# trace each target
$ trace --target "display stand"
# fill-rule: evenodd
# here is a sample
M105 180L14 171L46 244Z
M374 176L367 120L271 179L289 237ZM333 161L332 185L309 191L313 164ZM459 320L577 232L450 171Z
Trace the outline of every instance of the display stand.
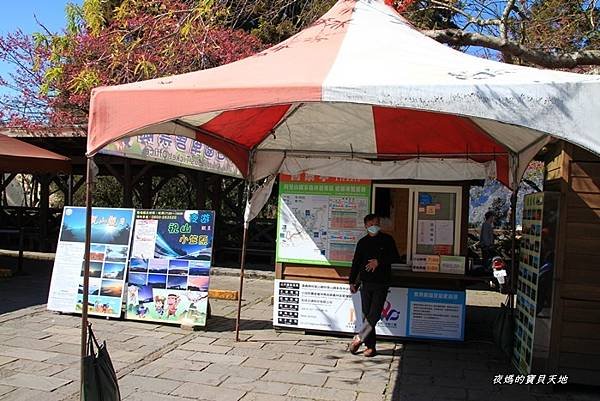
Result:
M468 203L469 182L447 183L400 181L371 183L319 177L288 177L283 177L280 185L276 277L274 292L274 327L288 329L295 327L300 329L346 333L354 333L361 303L349 295L348 284L351 260L356 242L365 234L362 218L370 211L380 215L382 230L394 237L401 259L393 265L387 307L377 328L379 334L385 336L453 340L463 340L464 334L465 288L482 281L481 277L465 276L465 269L466 239L468 213L461 206ZM437 322L433 318L427 322L430 332L420 332L419 325L426 326L413 317L413 310L418 310L417 316L427 319L428 313L444 303L446 309L458 308L451 318L435 329ZM368 203L358 200L365 192L370 198L370 210L363 210L357 207ZM437 261L434 267L431 263L418 272L421 259L426 262ZM345 240L346 252L339 252L341 239ZM328 182L333 184L327 191L318 186ZM440 272L441 259L448 268L444 270L452 273ZM345 210L341 206L346 205L352 206ZM455 329L441 330L442 326Z

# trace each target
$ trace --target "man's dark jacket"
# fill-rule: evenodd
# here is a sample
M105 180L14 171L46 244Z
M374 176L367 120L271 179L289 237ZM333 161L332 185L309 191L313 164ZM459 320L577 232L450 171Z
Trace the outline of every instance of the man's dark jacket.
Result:
M399 261L399 256L393 236L380 232L374 236L367 235L359 240L356 246L349 281L350 284L357 284L357 278L364 283L390 284L391 276L391 264ZM374 272L367 272L365 268L370 259L378 259L378 266Z

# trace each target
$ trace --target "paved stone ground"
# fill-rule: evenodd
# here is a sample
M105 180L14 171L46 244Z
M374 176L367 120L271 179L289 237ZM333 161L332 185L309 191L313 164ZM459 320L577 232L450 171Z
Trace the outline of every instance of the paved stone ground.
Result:
M321 335L308 335L298 332L277 332L272 329L271 312L272 280L248 279L245 286L242 331L243 342L234 342L236 301L211 300L213 314L206 331L184 332L178 327L114 320L92 319L97 336L107 340L108 348L118 373L123 400L127 401L214 400L272 401L289 400L399 401L446 400L494 400L543 401L598 400L599 396L589 390L565 386L552 395L528 392L525 386L492 386L493 375L510 373L510 369L487 339L494 306L503 298L497 294L475 291L468 292L469 313L466 341L460 344L407 342L403 343L383 342L379 344L380 355L372 359L346 353L348 339ZM44 305L35 305L0 314L0 400L23 400L50 401L78 399L80 317L47 312ZM0 282L0 296L7 299L16 291L23 291L25 278L17 278L9 282ZM216 276L212 282L213 288L236 289L238 284L236 277Z

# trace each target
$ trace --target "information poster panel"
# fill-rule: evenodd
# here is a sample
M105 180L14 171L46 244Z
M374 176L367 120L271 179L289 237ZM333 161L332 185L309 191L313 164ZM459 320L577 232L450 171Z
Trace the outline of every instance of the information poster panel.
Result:
M277 261L312 264L350 266L356 244L365 233L363 219L370 209L370 181L303 175L296 176L280 175L278 218Z
M464 340L464 328L466 304L466 295L464 291L430 290L424 289L408 289L408 310L407 333L408 337L433 339L448 340Z
M349 332L354 332L357 324L360 324L360 298L358 294L352 295L349 290L349 285L334 283L275 280L274 313L273 319L274 325L280 326L328 331Z
M286 280L275 280L273 326L353 333L360 331L362 323L362 314L360 294L351 295L348 284ZM380 320L376 326L376 333L383 336L425 338L449 340L464 340L465 291L448 291L399 288L394 287L389 289Z
M133 224L134 209L93 208L92 212L88 312L94 315L120 317L126 269ZM57 247L47 306L48 309L67 313L81 313L83 304L83 270L85 251L86 208L82 207L64 207L60 234Z
M128 278L127 303L126 319L204 326L206 322L209 283L215 215L213 211L193 210L178 211L148 210L137 210Z

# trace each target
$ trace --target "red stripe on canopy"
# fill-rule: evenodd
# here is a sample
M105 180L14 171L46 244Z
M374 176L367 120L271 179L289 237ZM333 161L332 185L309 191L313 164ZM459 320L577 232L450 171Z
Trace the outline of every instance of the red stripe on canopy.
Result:
M203 130L216 134L226 140L234 142L243 146L248 149L252 148L262 142L265 137L282 118L291 106L290 104L252 108L228 111L222 113L200 127Z
M475 161L482 162L495 160L497 164L497 171L498 179L508 185L508 167L507 150L467 118L446 114L423 111L378 107L373 107L373 114L377 148L378 154L419 154L431 156L448 157L463 155L467 155Z
M224 112L206 123L200 126L195 139L221 152L233 162L244 175L248 173L248 151L261 143L273 128L283 117L291 105L282 105L235 110Z

